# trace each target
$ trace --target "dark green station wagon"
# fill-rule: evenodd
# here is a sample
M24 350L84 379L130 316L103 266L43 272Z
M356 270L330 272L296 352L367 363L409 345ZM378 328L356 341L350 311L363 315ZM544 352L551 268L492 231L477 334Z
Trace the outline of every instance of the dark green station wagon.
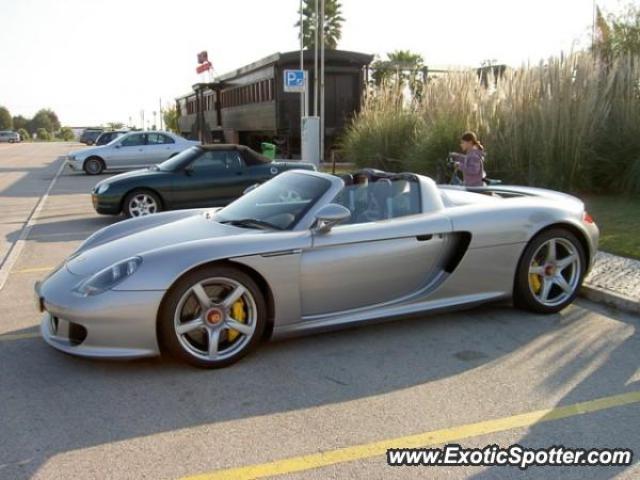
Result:
M295 169L315 170L315 166L310 163L274 161L244 146L231 144L216 144L192 147L162 163L149 168L120 174L103 180L96 185L92 192L93 206L98 213L115 215L123 213L128 217L135 217L147 215L166 210L189 208L224 206L242 195L243 191L252 185L264 182L284 171Z

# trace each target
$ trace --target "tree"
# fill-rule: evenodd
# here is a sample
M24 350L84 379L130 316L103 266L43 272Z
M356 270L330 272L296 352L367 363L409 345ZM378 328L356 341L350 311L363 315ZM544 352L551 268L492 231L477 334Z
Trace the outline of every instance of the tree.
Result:
M108 128L115 130L118 130L124 127L124 124L121 122L109 122L106 124Z
M8 109L4 106L0 106L0 130L13 130L13 120Z
M29 122L29 119L28 119L21 115L18 115L13 117L13 126L14 130L17 130L26 129Z
M60 130L60 123L58 118L56 114L50 109L40 109L35 115L29 123L28 130L33 133L33 131L37 133L38 129L42 128L51 133Z
M611 30L610 34L611 46L614 55L629 54L637 55L640 54L640 6L629 4L626 11L618 17L610 16Z
M177 133L179 132L178 123L178 117L179 117L177 109L175 106L163 110L163 116L165 127L170 131Z
M339 0L325 0L324 23L324 43L326 49L335 50L341 37L342 25L345 21L341 11L342 6ZM303 17L303 44L306 49L313 49L315 42L316 18L315 0L304 0L302 11ZM294 24L299 30L300 26L300 19Z
M422 56L409 50L396 50L387 54L387 60L378 59L372 65L372 79L376 85L387 84L391 84L396 85L400 91L406 86L410 88L414 96L419 92L422 82L427 81L424 77L424 60Z
M605 17L598 7L597 12L595 34L593 46L595 54L606 61L611 57L627 54L640 55L640 6L630 4L624 12L618 15L610 14Z

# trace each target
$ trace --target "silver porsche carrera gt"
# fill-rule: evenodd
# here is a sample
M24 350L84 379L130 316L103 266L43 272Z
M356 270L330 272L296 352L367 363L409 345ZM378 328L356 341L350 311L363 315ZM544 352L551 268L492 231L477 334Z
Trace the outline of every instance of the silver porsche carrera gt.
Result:
M130 358L168 353L199 367L222 367L237 361L265 339L302 334L422 312L434 312L512 298L515 306L540 313L555 313L573 301L597 249L599 231L579 199L549 190L508 186L471 188L438 186L429 178L413 174L391 174L370 169L341 177L310 171L289 171L263 184L222 209L175 211L123 221L96 232L62 265L36 286L37 299L44 315L41 325L42 336L51 346L68 353L87 357Z

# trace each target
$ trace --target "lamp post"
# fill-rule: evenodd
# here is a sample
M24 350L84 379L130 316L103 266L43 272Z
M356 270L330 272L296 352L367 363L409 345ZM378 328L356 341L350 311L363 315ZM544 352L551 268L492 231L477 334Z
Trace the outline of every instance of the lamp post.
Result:
M319 154L320 162L324 162L325 126L325 42L324 27L325 5L325 0L320 0L320 13L319 17L320 35L320 113L320 150Z
M319 35L318 31L319 23L319 0L315 0L315 15L314 38L314 85L313 108L314 110L313 115L316 116L318 115L318 43Z
M303 55L304 47L304 31L303 24L304 20L303 11L303 0L300 0L300 70L304 70L304 53ZM302 124L302 118L306 115L305 108L305 92L301 92L300 96L301 120L301 126Z

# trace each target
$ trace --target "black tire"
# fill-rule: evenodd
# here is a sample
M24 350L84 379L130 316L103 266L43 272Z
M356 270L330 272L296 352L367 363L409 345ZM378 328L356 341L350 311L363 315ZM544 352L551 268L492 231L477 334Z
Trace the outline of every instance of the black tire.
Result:
M582 244L576 236L570 231L560 227L541 232L532 239L525 249L519 262L514 283L513 300L516 307L536 313L549 314L558 312L574 301L578 293L585 274L587 263L586 253ZM569 267L573 276L575 268L575 278L567 283L570 287L569 292L561 289L559 285L551 286L550 295L556 290L558 296L555 304L547 304L537 297L530 275L530 267L534 261L534 255L541 253L541 249L545 244L553 239L557 240L556 244L566 253L566 257L559 257L558 261L569 258L568 246L574 250L577 260L577 265ZM537 277L540 284L538 290L543 288L545 278L552 278L547 276L547 268L549 268L549 275L558 273L558 269L553 263L540 267L545 273ZM566 276L561 269L559 273L566 280Z
M105 167L104 161L98 157L91 157L86 159L83 165L83 169L87 175L99 175L104 171Z
M161 305L158 317L158 340L163 353L167 353L179 360L200 368L221 368L233 364L255 349L261 341L267 324L267 308L264 296L253 279L245 273L235 268L225 265L213 266L200 268L189 273L182 277L171 287ZM242 347L224 359L208 359L202 358L183 345L176 330L174 319L177 310L180 306L181 299L196 285L214 277L230 279L243 286L253 299L255 307L255 328L249 339L248 335Z
M15 140L14 139L10 139L9 138L8 143L15 143Z
M127 194L123 202L122 210L126 218L132 218L161 212L163 209L162 199L154 192L144 189L137 189ZM135 209L133 208L133 201L142 196L149 198L149 212L140 214L135 214ZM153 202L154 207L151 207L152 203Z

